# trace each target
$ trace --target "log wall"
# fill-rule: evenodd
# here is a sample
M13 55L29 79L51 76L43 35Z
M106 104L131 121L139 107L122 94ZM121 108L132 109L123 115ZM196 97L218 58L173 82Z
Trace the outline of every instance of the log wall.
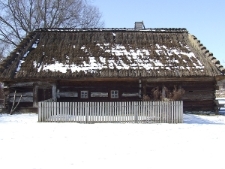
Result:
M146 93L151 97L149 98L153 97L151 91L154 87L159 86L160 91L163 85L167 87L169 91L173 91L174 89L174 85L178 86L177 87L181 86L185 91L185 93L182 98L184 102L184 111L215 111L215 101L214 103L215 97L216 83L212 81L198 81L200 82L192 81L182 81L178 82L147 82L146 85Z
M172 92L174 90L174 86L181 87L185 90L185 94L183 95L182 99L184 103L184 111L214 111L216 106L214 101L215 99L216 82L212 78L204 80L192 79L181 79L178 81L174 80L162 79L122 79L118 79L114 80L105 79L96 81L94 80L88 81L90 80L64 81L57 81L46 83L37 82L21 83L14 83L10 84L8 89L6 93L7 97L8 106L13 103L15 89L17 91L16 98L17 102L21 94L23 95L19 107L36 107L37 102L46 100L51 99L56 100L59 102L100 102L115 101L113 102L122 101L139 101L143 100L143 95L148 95L151 101L153 99L152 88L158 87L161 92L164 85L168 90ZM111 90L117 90L119 94L117 98L111 98ZM82 91L88 91L88 98L82 98L81 96Z
M57 94L59 97L57 100L61 102L64 101L136 101L141 100L141 99L138 94L139 90L139 84L138 80L134 81L111 81L85 82L60 82L57 86ZM112 89L113 90L118 90L119 92L119 97L117 98L111 98L110 94ZM88 91L88 98L81 98L81 91ZM75 97L71 97L72 94Z

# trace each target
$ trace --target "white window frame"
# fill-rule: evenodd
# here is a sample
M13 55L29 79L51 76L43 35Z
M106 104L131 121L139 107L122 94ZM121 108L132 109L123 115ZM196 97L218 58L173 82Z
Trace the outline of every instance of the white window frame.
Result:
M81 91L80 93L80 97L83 99L85 99L89 98L88 93L88 91Z
M111 90L110 94L111 98L115 99L118 98L119 98L119 90Z

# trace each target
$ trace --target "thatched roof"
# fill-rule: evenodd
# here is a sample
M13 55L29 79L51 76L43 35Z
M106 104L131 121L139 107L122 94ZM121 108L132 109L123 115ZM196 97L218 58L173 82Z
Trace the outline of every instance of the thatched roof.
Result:
M218 60L200 43L195 36L189 34L186 29L147 29L138 31L131 29L39 29L30 33L6 59L0 64L0 79L4 80L23 79L33 79L50 78L54 79L92 77L169 77L215 76L223 74L225 70Z

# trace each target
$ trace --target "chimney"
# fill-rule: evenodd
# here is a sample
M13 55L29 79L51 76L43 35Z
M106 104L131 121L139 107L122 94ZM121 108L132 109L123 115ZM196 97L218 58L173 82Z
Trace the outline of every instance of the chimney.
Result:
M143 21L141 22L135 22L135 28L133 29L137 30L141 30L146 28L145 27Z

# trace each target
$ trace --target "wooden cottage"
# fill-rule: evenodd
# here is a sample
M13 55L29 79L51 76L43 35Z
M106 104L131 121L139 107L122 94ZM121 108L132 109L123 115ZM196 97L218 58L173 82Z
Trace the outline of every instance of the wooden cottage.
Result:
M14 101L19 103L18 109L27 108L37 108L38 102L46 100L77 102L79 101L90 102L95 101L99 102L112 101L169 100L178 100L182 99L184 104L184 111L215 111L215 93L217 81L223 79L225 70L217 59L200 42L196 37L188 33L187 29L76 29L38 29L28 35L18 46L0 65L0 81L4 83L5 101L5 107L10 109Z

